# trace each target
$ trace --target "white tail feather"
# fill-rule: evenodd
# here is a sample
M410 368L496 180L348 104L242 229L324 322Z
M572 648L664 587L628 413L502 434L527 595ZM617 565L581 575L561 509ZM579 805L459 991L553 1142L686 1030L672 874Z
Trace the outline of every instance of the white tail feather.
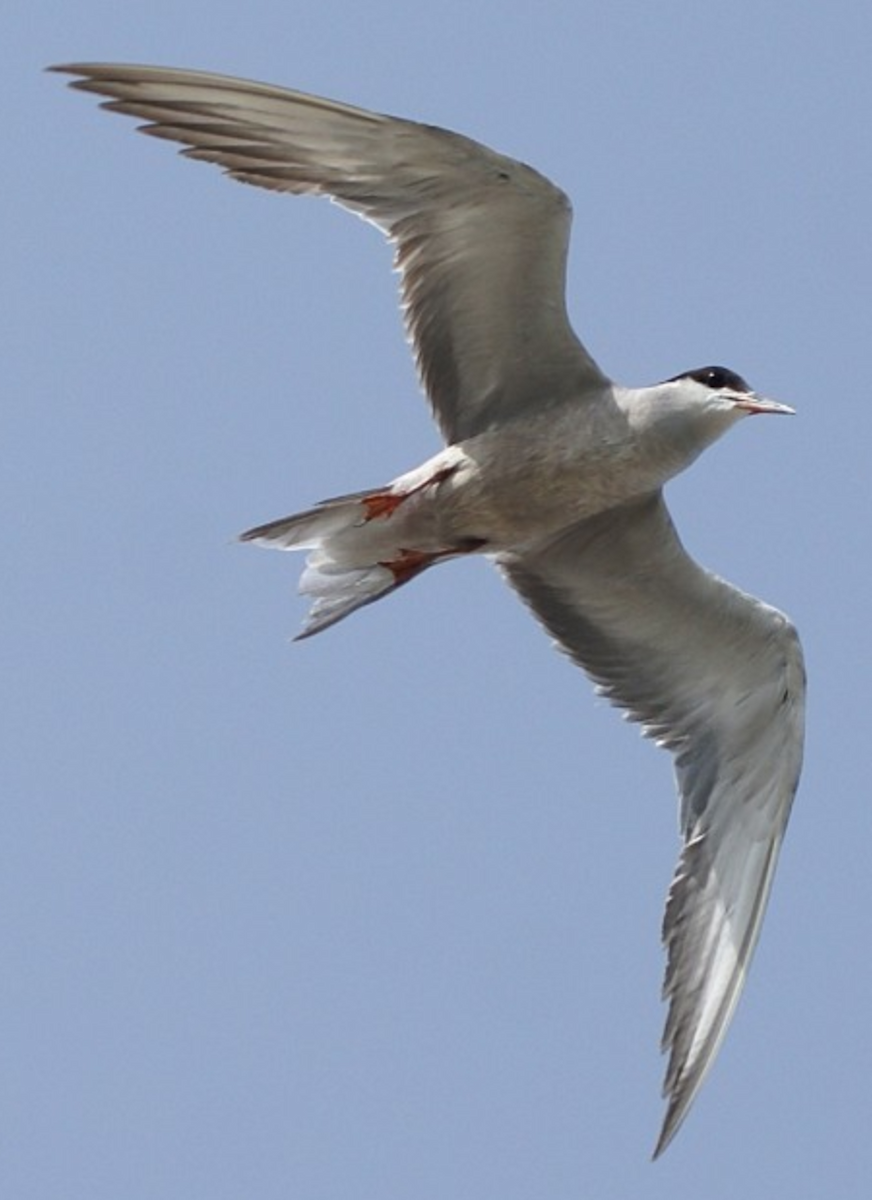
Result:
M363 492L324 501L310 510L273 521L246 531L239 536L241 541L251 541L276 549L303 549L321 546L334 535L348 529L364 525L366 516L362 501L371 493Z
M407 576L397 576L387 564L403 553L397 542L397 529L390 521L369 519L365 501L367 497L383 495L379 490L346 496L326 501L314 509L253 528L240 535L240 539L283 550L311 549L299 586L300 593L313 599L306 622L297 640L311 636L334 624L357 609L374 601L406 581Z
M295 640L300 640L318 633L364 605L371 603L399 585L390 568L377 564L361 568L340 568L319 551L310 555L299 585L299 592L313 599L303 630Z

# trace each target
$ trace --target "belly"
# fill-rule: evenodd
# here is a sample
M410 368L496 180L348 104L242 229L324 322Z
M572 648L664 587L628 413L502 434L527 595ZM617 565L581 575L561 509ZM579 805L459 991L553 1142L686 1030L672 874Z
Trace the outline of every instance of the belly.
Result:
M480 538L496 551L555 534L585 518L626 502L659 486L659 479L649 470L641 469L626 441L603 442L584 451L566 444L531 445L528 441L507 445L503 437L498 444L473 455L466 446L456 470L436 487L432 497L439 536L447 542L469 538Z

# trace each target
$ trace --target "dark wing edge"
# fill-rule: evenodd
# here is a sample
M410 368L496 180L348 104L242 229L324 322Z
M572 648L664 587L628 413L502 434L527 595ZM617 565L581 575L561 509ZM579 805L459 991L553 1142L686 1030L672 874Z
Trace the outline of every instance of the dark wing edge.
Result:
M662 932L668 958L663 993L669 1004L661 1048L669 1055L664 1087L667 1109L654 1157L662 1153L677 1132L713 1062L739 999L759 933L801 768L805 686L802 652L795 629L783 614L704 571L683 551L660 492L644 500L583 523L550 542L498 560L508 579L565 652L586 671L602 693L675 757L683 847L668 897Z

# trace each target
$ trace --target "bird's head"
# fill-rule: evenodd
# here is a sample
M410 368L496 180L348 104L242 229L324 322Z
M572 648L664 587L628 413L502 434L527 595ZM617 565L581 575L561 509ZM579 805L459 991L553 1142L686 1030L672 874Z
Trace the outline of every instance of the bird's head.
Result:
M791 414L795 410L758 394L735 372L719 366L709 366L685 372L650 388L637 389L631 396L632 419L646 440L650 440L670 458L670 471L674 473L690 464L704 449L718 439L739 420L749 415L762 413Z
M724 367L709 366L685 372L666 381L666 385L676 385L676 399L690 410L697 410L704 414L726 418L726 423L747 415L767 413L789 415L795 412L791 407L771 400L756 393L740 375Z

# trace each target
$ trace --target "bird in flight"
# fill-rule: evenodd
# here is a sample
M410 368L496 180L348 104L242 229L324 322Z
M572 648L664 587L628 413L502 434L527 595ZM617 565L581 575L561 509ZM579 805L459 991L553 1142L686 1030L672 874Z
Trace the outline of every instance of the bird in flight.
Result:
M659 1156L679 1129L717 1053L742 990L760 929L801 768L805 680L799 637L787 616L701 568L683 549L663 499L663 486L732 426L749 415L793 412L755 392L735 373L718 365L687 371L650 387L623 387L606 376L576 336L567 317L564 292L571 209L565 194L535 170L458 134L282 88L204 72L132 65L74 64L52 68L77 77L70 86L105 97L104 108L145 120L144 132L182 144L184 156L217 164L233 178L282 193L324 195L377 225L394 244L406 322L423 385L447 446L432 458L384 486L349 494L247 531L242 540L309 552L300 586L312 605L302 636L315 634L444 560L475 553L491 558L560 647L589 675L596 688L674 757L682 848L667 900L662 932L667 961L663 990L668 1009L662 1044L668 1063L663 1091L667 1109L654 1155Z

